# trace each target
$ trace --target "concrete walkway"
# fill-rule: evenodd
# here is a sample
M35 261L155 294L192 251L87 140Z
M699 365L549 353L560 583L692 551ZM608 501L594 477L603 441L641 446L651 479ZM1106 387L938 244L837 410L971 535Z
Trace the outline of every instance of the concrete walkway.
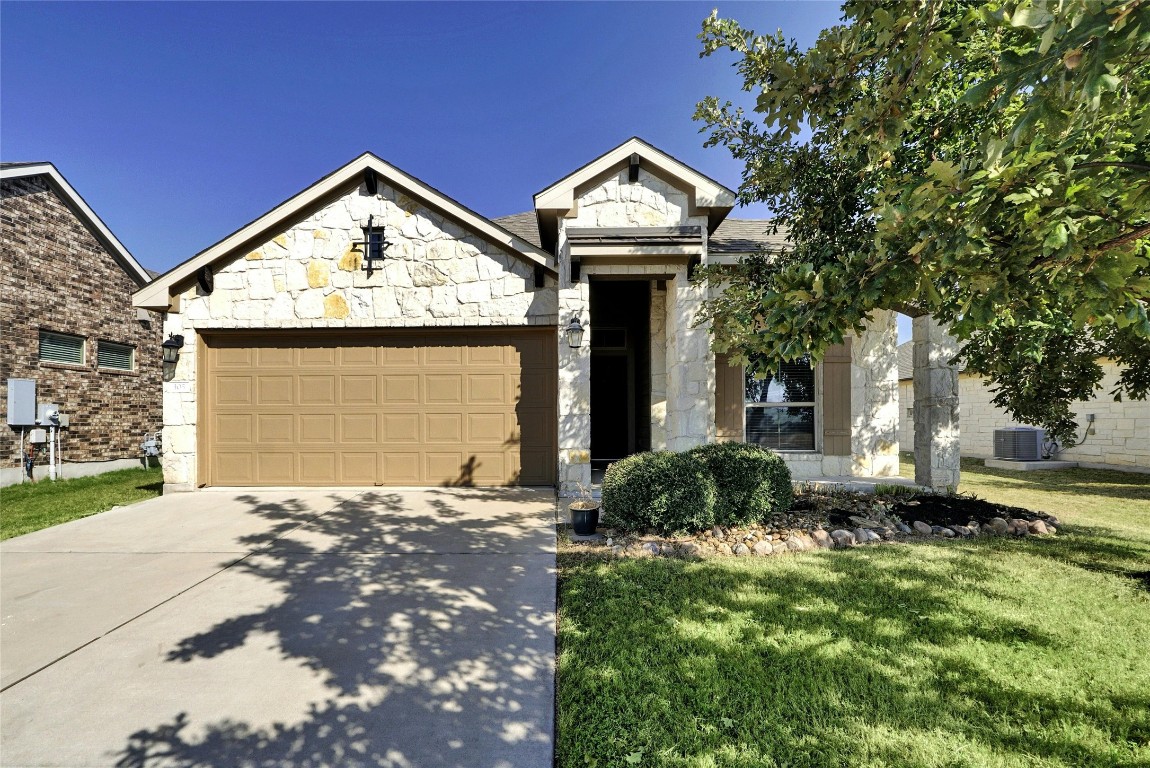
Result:
M0 766L18 766L540 766L552 765L555 578L554 498L551 489L308 490L234 492L211 491L164 497L4 542L0 547Z

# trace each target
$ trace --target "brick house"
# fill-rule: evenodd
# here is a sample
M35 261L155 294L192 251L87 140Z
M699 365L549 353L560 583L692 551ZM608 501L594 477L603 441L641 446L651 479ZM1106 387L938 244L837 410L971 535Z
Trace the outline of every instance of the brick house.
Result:
M695 265L728 261L774 243L767 222L727 219L736 202L733 191L635 137L591 161L534 195L531 212L490 220L367 152L136 292L134 306L165 313L165 332L182 338L181 356L164 388L165 489L263 485L555 485L563 495L592 480L613 459L648 449L682 450L713 440L750 440L781 451L796 477L898 475L896 332L894 312L877 312L864 333L831 351L819 366L795 366L768 382L754 381L712 351L708 331L693 321L707 289L690 281ZM939 458L933 483L957 484L957 454L926 441ZM927 410L936 426L947 424L955 402L937 397ZM938 344L938 328L923 326L920 343Z
M64 478L140 464L143 434L158 430L162 424L161 343L162 315L132 307L131 294L151 280L148 274L50 162L0 164L0 287L3 331L0 340L0 411L8 414L8 379L34 379L38 404L56 404L70 423L61 429L60 447ZM34 425L14 424L0 429L3 483L19 482L21 475L21 432ZM48 474L40 467L34 472L37 480Z

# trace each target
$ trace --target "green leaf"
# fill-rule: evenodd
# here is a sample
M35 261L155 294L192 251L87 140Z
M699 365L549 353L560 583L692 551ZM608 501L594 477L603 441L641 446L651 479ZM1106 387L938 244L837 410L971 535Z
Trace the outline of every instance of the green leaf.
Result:
M624 759L627 763L633 765L637 765L641 763L643 759L643 751L638 751L627 754Z

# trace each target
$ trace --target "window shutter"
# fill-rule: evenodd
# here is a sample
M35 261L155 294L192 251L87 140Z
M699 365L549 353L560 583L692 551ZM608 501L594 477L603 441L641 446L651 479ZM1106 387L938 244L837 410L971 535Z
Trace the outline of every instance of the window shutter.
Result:
M80 365L84 365L84 339L80 337L41 331L39 335L39 357L40 361Z
M848 337L843 344L829 347L823 359L823 454L828 455L851 455L851 341Z
M715 417L717 442L743 441L744 385L744 374L742 366L730 366L728 355L718 354L715 361L716 381Z

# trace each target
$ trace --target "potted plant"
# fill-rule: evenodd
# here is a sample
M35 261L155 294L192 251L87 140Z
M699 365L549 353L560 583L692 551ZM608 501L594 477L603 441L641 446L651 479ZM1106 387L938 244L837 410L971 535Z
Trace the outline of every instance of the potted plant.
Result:
M594 535L599 519L600 501L592 497L590 487L578 484L579 494L569 505L574 535L587 536Z

